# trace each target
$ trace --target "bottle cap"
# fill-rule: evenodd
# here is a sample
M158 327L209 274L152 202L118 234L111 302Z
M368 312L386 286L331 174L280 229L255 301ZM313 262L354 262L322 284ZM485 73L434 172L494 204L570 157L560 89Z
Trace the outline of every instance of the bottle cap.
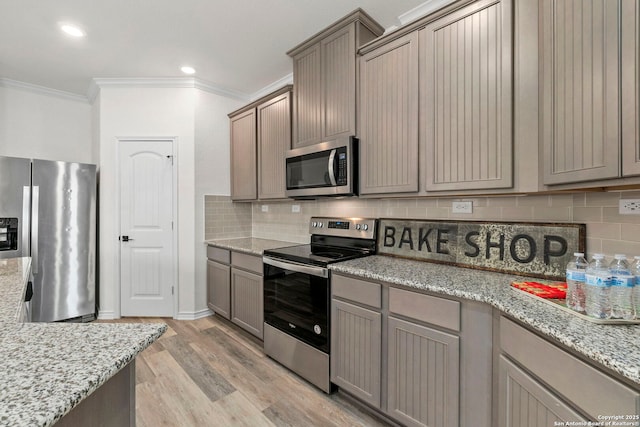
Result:
M595 253L593 256L594 259L604 259L605 257L605 255L601 253Z
M639 260L640 260L640 256L634 256L634 259Z
M614 257L617 261L618 260L626 259L626 255L622 254L615 254Z
M576 257L583 257L584 255L584 253L576 252L573 255Z

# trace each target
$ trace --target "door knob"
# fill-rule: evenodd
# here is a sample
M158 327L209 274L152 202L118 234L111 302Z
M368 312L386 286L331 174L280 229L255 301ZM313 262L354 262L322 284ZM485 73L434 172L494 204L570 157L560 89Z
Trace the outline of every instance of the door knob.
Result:
M121 235L119 239L123 242L133 241L134 240L133 238L129 238L129 236L123 235L122 237Z

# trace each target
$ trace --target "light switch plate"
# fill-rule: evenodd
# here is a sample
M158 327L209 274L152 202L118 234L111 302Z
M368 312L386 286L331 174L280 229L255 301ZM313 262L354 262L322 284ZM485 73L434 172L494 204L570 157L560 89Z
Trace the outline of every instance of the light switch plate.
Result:
M264 212L268 212L269 210L269 206L267 205L261 205L261 211Z
M300 205L296 204L295 204L291 206L291 212L294 213L300 213Z
M629 215L640 215L640 199L619 199L619 213Z
M473 212L473 202L471 201L453 201L452 204L452 213L472 214Z

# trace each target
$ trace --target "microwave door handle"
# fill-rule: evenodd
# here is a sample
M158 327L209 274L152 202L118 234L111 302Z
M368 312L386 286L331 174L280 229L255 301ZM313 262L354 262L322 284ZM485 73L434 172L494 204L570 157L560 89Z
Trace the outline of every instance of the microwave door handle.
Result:
M328 172L331 185L335 187L337 185L336 181L334 163L335 157L337 150L333 149L330 154L328 162Z

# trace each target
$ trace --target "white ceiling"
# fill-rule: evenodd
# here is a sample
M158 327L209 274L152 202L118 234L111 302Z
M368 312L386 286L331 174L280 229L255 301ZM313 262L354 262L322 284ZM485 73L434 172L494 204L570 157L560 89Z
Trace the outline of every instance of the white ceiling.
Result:
M398 17L419 5L426 0L139 0L0 0L0 77L86 96L92 78L185 77L179 70L182 65L191 65L197 70L196 77L218 87L251 95L292 72L291 60L285 52L360 6L385 28L399 25ZM59 22L75 23L87 32L84 39L74 39L59 31Z

